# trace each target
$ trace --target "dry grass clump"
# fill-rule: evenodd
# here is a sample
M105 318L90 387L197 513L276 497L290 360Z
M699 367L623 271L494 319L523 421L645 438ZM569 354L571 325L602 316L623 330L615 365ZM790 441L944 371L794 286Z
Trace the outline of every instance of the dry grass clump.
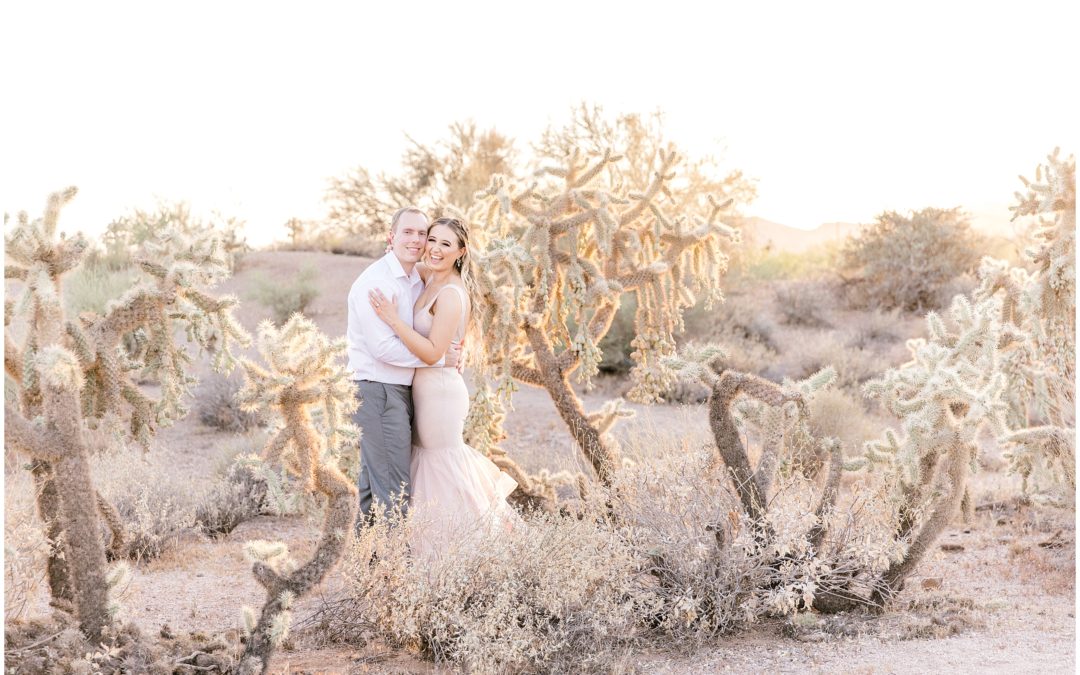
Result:
M76 268L63 279L63 290L64 308L68 316L77 317L80 313L88 311L104 316L106 305L111 301L124 295L138 280L138 271L131 265L117 269L103 262L93 264L88 263Z
M229 432L247 432L259 425L262 420L259 411L243 410L238 403L237 394L242 386L242 379L236 374L228 376L214 373L201 384L196 394L195 410L200 422L206 426Z
M48 556L49 544L36 518L34 486L30 474L23 470L19 469L6 473L4 491L4 609L5 623L22 616L45 579L45 563Z
M124 529L124 541L120 550L111 551L112 555L138 562L156 558L177 542L182 535L196 527L196 504L188 483L176 477L167 458L159 454L146 454L138 450L122 445L96 456L92 463L93 479L103 497L113 505L120 516Z
M775 307L781 321L787 325L814 328L826 328L834 325L828 316L828 309L834 302L828 289L822 283L814 281L797 281L780 284L776 287L775 294L776 298Z

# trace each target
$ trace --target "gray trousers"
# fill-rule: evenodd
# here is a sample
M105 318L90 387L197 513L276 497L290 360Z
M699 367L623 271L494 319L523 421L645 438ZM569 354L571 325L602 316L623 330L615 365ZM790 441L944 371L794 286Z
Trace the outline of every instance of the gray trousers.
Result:
M410 495L410 470L412 447L412 427L413 405L411 387L364 380L357 381L361 404L353 416L353 422L361 428L359 486L359 503L361 514L357 521L357 527L373 522L372 506L375 501L388 510L400 505L402 513L406 512Z

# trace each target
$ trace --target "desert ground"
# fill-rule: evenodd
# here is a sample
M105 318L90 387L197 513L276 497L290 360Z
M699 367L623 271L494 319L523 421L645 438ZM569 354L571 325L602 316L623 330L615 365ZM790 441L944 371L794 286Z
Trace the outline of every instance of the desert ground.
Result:
M976 481L974 521L952 523L889 612L879 617L801 615L797 622L775 619L690 652L653 647L611 664L612 672L668 673L781 672L917 673L926 672L1075 672L1075 541L1074 510L1020 501L1017 477L1008 475L996 449L987 448ZM261 515L243 523L227 536L214 540L189 530L159 557L136 565L134 577L121 597L121 618L161 634L239 635L242 605L261 605L263 595L240 549L247 539L281 539L300 557L314 546L320 526L310 518ZM293 634L273 659L273 673L422 673L447 671L405 648L377 642L360 645L329 644L311 620L312 612L338 598L343 581L336 571L296 607ZM352 281L371 259L317 252L261 251L245 254L235 276L219 289L242 297L238 318L250 332L270 312L248 297L254 278L290 279L307 266L317 270L318 295L306 312L328 336L343 335L346 322L345 296ZM823 303L824 322L782 322L776 307L776 293L820 293L820 281L770 281L728 291L728 303L748 307L772 327L776 353L773 376L801 376L829 353L828 342L846 340L862 320L860 313ZM168 468L168 483L193 493L206 486L236 452L257 451L263 432L228 433L203 425L194 413L159 435L145 461ZM506 452L528 469L588 470L545 391L524 387L515 395L507 423ZM691 398L690 403L631 406L638 414L615 428L619 438L679 433L695 444L710 443L705 407ZM925 330L918 316L896 316L892 337L867 347L855 362L835 364L856 379L905 361L904 340ZM49 614L47 587L39 581L24 597L12 596L10 571L5 607L8 627ZM6 464L6 533L19 525L13 506L28 504L30 481L10 456ZM619 376L601 376L594 391L582 393L587 408L596 406L627 387ZM214 377L202 358L197 374L207 383Z

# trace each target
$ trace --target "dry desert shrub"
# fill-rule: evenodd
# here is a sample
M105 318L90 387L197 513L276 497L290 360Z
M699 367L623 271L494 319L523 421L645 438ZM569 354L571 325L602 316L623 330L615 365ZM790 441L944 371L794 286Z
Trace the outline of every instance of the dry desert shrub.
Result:
M840 267L852 303L856 306L879 307L883 309L899 308L906 311L924 311L945 305L957 289L952 284L960 275L974 271L980 256L980 240L972 230L967 216L958 209L926 208L907 216L891 211L881 213L875 222L848 239L840 255Z
M781 321L787 325L812 328L827 328L833 325L827 311L835 304L830 292L822 283L814 281L796 281L779 284L775 291L776 300L775 307Z
M312 265L306 265L293 277L286 281L279 279L270 279L261 274L256 274L250 296L261 304L271 310L275 323L282 326L293 314L306 312L311 303L318 297L319 291L316 283L317 271Z
M845 323L846 345L854 349L873 349L880 345L890 345L899 341L903 335L899 324L901 320L899 310L885 311L875 308L857 314Z
M112 550L111 555L140 562L155 558L177 543L184 534L193 530L196 525L196 502L192 495L189 483L175 476L170 466L170 460L165 455L146 453L125 444L97 455L92 461L92 476L101 494L114 506L120 517L124 528L123 543L119 550Z
M200 497L194 514L195 522L202 532L211 537L222 537L229 534L241 523L257 516L263 512L267 491L267 484L252 467L241 461L236 461L226 470L225 475L214 482Z
M394 525L395 518L384 518L362 532L342 568L349 585L346 597L324 609L315 620L321 634L353 643L377 636L421 651L438 662L452 664L468 672L600 672L613 656L628 649L641 637L640 603L649 599L641 589L644 575L632 550L609 524L592 513L581 519L540 514L505 536L492 536L476 524L456 528L456 538L437 554L420 558L409 555L404 542L413 537L414 522Z
M242 386L242 379L237 375L213 374L200 385L196 393L195 411L200 422L206 426L229 432L248 432L260 424L261 417L258 411L243 410L238 403L237 394Z
M819 517L808 505L817 500L819 486L795 473L779 477L767 517L768 538L747 518L708 445L692 447L668 436L665 447L650 449L615 471L611 487L593 486L583 500L574 503L574 517L538 512L509 533L494 536L478 523L454 528L454 538L434 554L416 552L418 522L384 517L362 532L342 568L348 586L341 596L329 601L303 626L326 641L362 644L375 637L420 650L429 657L469 672L601 672L618 655L649 644L688 650L767 617L789 615L811 606L818 591L835 587L837 577L848 583L857 570L882 571L898 553L891 530L895 515L875 491L865 487ZM824 520L829 534L817 540L816 533Z
M853 449L862 447L863 443L873 438L880 432L881 424L877 422L867 413L865 400L846 389L830 389L820 392L808 405L808 423L812 436L819 438L833 437L840 440L845 448Z
M785 378L802 379L830 365L837 371L837 387L853 393L859 392L862 385L879 374L885 365L879 355L867 349L848 348L839 343L832 332L807 330L799 333L798 339L786 346L781 355L764 374L770 379L777 380Z
M38 523L35 514L35 487L28 473L20 469L5 474L4 487L4 596L5 622L22 617L44 581L45 562L48 556L49 544Z

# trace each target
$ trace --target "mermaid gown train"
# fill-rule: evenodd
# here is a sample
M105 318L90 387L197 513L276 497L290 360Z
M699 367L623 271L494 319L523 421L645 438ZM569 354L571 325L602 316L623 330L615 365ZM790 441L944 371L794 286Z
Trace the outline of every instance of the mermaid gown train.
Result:
M412 387L414 410L413 453L411 463L412 492L410 510L416 527L412 545L414 552L430 554L437 551L449 540L467 533L471 529L487 533L511 530L518 521L518 515L505 499L517 486L516 481L497 467L490 459L464 443L463 432L470 399L464 380L455 368L428 367L416 369ZM463 289L448 284L429 303L414 313L414 328L426 338L430 333L433 318L429 310L439 296L452 287L461 296L463 317L455 334L454 343L461 344L467 300Z

